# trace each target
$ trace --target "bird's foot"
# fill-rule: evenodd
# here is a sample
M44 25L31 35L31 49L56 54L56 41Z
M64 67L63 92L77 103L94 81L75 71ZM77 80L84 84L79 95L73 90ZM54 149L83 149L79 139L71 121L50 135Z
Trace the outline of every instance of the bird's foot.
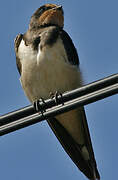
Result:
M60 100L63 106L64 105L63 98L63 97L62 93L61 93L57 91L54 93L50 92L50 98L53 99L54 98L56 105L60 104Z
M42 116L45 111L46 113L46 109L43 107L46 107L46 103L44 99L43 98L39 98L41 99L37 100L33 103L34 107L34 108L37 112L41 112Z

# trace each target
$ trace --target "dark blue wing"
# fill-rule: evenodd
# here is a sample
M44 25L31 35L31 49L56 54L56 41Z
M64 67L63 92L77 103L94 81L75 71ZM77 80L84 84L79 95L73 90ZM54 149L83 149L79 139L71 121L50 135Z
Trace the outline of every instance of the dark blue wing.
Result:
M76 48L75 47L69 35L63 30L60 31L60 36L63 42L65 50L67 54L68 60L70 63L70 64L74 65L79 66L79 59Z

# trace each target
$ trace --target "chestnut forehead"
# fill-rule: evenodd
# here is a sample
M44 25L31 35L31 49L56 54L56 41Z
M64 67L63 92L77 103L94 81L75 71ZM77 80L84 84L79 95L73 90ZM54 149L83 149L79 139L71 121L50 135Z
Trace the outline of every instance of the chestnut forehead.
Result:
M55 4L46 4L37 9L33 15L37 18L41 16L44 11L45 13L45 11L53 8L59 6Z
M58 6L55 4L47 4L43 6L48 7L52 8Z
M53 4L46 4L42 6L39 8L39 10L45 7L45 8L49 9L47 8L51 9L58 6L59 5Z

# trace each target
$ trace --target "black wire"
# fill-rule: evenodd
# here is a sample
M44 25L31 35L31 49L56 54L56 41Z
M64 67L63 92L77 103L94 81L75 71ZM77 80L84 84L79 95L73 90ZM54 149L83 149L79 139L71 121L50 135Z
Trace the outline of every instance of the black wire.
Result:
M111 85L107 87L103 88L100 89L91 93L89 93L86 95L84 95L75 99L66 102L65 105L56 106L55 108L49 109L42 115L38 113L35 114L24 118L22 118L13 122L7 124L0 127L0 136L14 131L31 125L39 122L49 118L71 110L76 108L82 106L86 105L110 96L118 93L118 83L113 84L115 85Z
M68 101L87 94L95 91L109 86L114 84L118 82L118 74L113 74L115 75L112 75L103 79L99 80L84 86L80 88L74 90L70 92L63 94L63 98L59 97L58 100L58 104L64 103ZM32 105L26 107L10 113L8 113L0 117L0 126L5 125L5 124L13 122L17 120L29 116L27 115L31 115L35 113L36 113ZM45 101L46 103L41 103L40 105L42 108L42 110L49 108L50 108L56 105L55 100L53 99L49 99ZM46 104L46 106L44 105Z

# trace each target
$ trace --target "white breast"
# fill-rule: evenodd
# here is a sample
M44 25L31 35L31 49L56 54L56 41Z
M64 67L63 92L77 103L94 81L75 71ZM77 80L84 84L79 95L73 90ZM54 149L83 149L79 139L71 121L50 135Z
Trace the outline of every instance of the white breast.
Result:
M80 73L76 67L69 64L65 50L61 39L58 39L56 43L52 46L45 46L41 51L40 47L40 43L38 51L34 51L31 46L26 46L23 40L22 40L18 51L19 57L21 61L22 66L21 83L26 94L31 102L35 101L35 100L41 98L39 97L48 98L51 91L52 92L54 93L56 91L62 92L70 90L76 88L81 85L81 80Z

